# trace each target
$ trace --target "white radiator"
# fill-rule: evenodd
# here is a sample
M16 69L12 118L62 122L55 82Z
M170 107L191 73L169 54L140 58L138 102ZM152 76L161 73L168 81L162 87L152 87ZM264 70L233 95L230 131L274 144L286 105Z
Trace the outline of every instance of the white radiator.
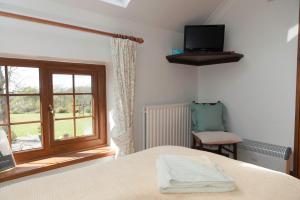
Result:
M170 105L164 105L146 106L144 110L144 127L145 149L157 146L169 145L178 146L191 147L191 114L189 104L172 104Z

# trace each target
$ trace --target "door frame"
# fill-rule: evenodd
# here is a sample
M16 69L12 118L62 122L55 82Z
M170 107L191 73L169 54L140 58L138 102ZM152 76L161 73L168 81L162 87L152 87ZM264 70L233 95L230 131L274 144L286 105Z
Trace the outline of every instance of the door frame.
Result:
M298 34L298 46L297 65L297 72L296 91L296 104L295 123L295 129L294 148L294 175L299 178L300 178L300 29L299 27ZM300 21L300 8L299 10L299 23Z

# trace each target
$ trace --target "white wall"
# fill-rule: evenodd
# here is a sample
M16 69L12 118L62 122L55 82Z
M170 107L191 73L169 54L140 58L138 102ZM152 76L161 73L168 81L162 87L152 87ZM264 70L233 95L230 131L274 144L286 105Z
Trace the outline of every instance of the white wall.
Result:
M142 107L148 104L167 103L174 103L190 101L195 98L197 91L197 77L196 68L187 67L180 65L169 64L164 57L169 54L172 47L180 48L182 46L183 34L134 23L120 19L112 18L95 14L82 10L62 6L50 1L44 1L40 3L36 1L30 0L23 1L13 0L9 2L1 0L0 5L2 9L21 12L25 14L33 14L36 16L45 17L70 23L114 32L144 37L145 43L139 46L138 51L136 80L136 97L134 125L136 149L140 150L143 146L142 123ZM108 112L111 112L112 95L112 84L110 44L109 39L101 36L63 29L0 17L0 53L6 53L33 56L42 56L66 59L78 59L92 61L106 62L108 70ZM32 9L25 9L21 7L29 7ZM64 17L60 17L63 13ZM51 15L46 12L52 13Z
M288 32L292 33L298 23L299 4L299 0L276 0L272 1L264 0L227 0L216 10L207 22L209 24L226 24L226 30L225 49L243 53L245 56L240 62L203 67L198 69L198 95L200 99L218 99L222 100L228 109L229 123L230 129L245 138L281 145L293 146L294 130L296 71L297 49L297 37L288 40Z

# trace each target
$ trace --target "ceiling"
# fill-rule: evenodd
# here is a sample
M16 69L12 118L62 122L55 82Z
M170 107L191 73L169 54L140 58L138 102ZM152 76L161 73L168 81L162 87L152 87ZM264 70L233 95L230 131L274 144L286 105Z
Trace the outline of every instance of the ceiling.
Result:
M183 31L184 25L189 24L203 24L210 15L218 6L223 0L131 0L127 8L123 8L121 7L108 4L99 0L52 0L57 3L72 7L84 9L93 12L119 18L130 20L136 22L171 30L179 31Z

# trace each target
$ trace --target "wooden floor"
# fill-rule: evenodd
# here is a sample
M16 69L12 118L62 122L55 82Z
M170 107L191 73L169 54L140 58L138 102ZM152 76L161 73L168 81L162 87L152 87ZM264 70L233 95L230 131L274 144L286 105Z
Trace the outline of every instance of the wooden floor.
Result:
M0 183L11 180L31 175L51 170L71 165L91 160L105 157L114 155L115 153L113 149L109 147L103 147L94 149L78 152L59 155L52 157L40 160L22 164L18 165L14 168L0 173Z

